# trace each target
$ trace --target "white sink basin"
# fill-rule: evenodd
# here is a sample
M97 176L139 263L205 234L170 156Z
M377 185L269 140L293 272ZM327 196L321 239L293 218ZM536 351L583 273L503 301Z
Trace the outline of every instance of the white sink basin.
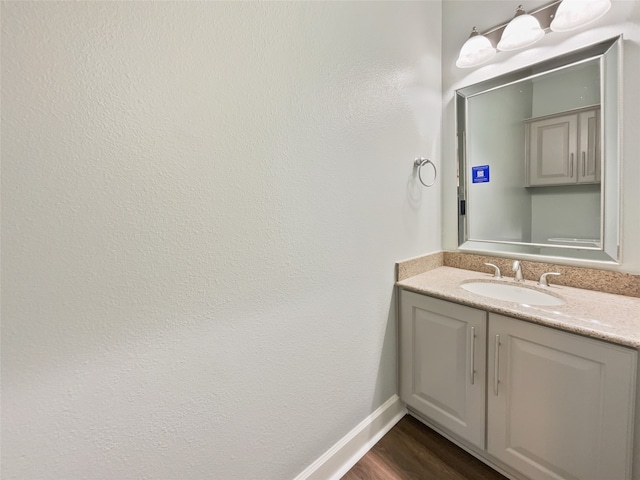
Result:
M462 288L470 292L492 298L521 304L536 305L544 305L549 306L566 304L563 300L555 296L540 291L514 284L504 283L497 283L481 281L472 281L461 285Z

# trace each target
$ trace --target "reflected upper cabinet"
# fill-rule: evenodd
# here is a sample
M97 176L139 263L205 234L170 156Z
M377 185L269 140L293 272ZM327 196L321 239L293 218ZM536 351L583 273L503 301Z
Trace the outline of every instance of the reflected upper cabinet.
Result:
M600 182L599 166L600 157L599 148L599 107L591 107L575 111L526 121L526 143L525 162L526 186L570 185Z
M620 36L456 91L456 111L458 167L458 229L460 250L491 254L500 253L544 257L558 257L601 262L620 262L620 122L622 50L623 40Z

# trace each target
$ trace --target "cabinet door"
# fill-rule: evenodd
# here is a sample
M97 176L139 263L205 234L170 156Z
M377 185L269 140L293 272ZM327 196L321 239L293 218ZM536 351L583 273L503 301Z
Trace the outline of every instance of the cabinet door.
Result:
M529 149L527 157L528 165L528 177L530 186L543 185L559 185L577 183L576 159L578 123L578 114L569 114L536 121L529 123L529 139L528 143Z
M637 358L636 351L490 313L488 353L489 376L487 449L489 453L526 475L529 479L621 480L630 478L634 395Z
M402 290L400 294L400 396L409 406L448 430L480 448L484 448L485 428L485 406L486 312Z
M596 183L600 181L599 121L599 110L591 110L579 114L580 136L579 144L578 183Z

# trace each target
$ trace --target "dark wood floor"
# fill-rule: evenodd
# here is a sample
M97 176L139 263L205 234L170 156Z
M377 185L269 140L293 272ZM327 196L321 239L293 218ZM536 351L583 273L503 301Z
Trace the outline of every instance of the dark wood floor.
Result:
M506 480L506 478L438 434L411 416L407 415L393 428L344 476L341 480Z

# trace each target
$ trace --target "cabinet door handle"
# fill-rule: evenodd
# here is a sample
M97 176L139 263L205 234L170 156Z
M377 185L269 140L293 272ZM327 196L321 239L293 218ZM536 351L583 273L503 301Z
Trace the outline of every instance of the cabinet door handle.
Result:
M498 387L499 381L498 377L499 373L499 358L500 336L496 334L495 338L494 353L495 353L494 358L494 393L497 397L498 393Z
M586 176L586 152L583 151L582 154L582 175L583 177Z
M476 336L475 331L475 327L472 326L470 330L471 330L470 356L470 381L471 385L474 385L475 377L475 342Z
M574 153L571 153L570 158L570 175L571 179L573 177L574 167Z

